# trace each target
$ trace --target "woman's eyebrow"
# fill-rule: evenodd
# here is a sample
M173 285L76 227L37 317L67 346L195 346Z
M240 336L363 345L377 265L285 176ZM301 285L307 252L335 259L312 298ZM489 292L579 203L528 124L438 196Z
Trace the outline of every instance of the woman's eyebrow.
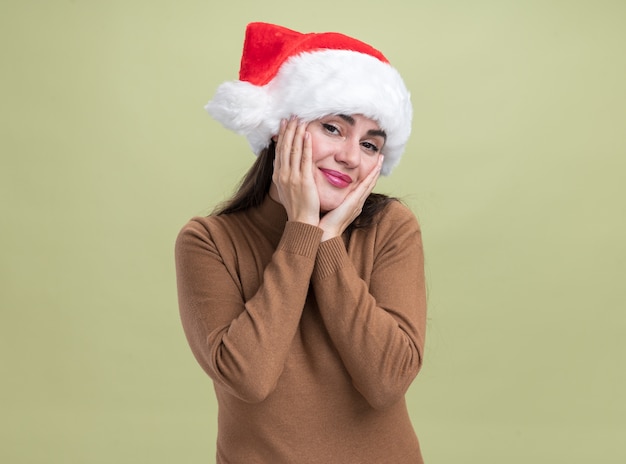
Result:
M372 129L367 132L368 135L371 136L376 137L374 136L378 136L382 137L386 142L387 135L385 131L383 130L378 129L376 130Z
M376 130L372 129L366 133L370 136L378 136L382 137L386 140L387 136L386 132L383 130L379 130L381 129ZM355 120L352 116L343 114L339 114L338 117L342 118L344 120L353 127L355 124Z
M343 114L339 114L338 116L343 119L351 125L355 125L355 119L351 116Z

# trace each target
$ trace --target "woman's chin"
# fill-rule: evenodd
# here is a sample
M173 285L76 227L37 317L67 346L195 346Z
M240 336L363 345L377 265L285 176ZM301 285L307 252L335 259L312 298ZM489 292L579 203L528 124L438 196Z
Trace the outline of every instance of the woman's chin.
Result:
M320 200L320 210L321 214L326 214L326 213L335 209L340 206L343 201L346 197L339 199L332 199Z
M338 188L330 186L322 182L317 182L317 187L320 204L320 210L322 214L329 212L337 208L342 204L353 189L352 187L344 188Z

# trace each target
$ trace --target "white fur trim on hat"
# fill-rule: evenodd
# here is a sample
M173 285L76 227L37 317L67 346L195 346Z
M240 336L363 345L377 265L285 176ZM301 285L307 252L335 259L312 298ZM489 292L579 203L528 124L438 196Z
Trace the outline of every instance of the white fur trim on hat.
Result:
M229 129L246 136L253 151L257 155L269 145L272 136L277 135L281 119L295 115L305 121L312 121L331 114L363 115L376 121L388 136L382 151L385 156L382 173L387 176L398 163L411 132L412 110L410 95L397 71L391 66L368 54L345 50L326 49L312 52L307 52L291 57L281 66L276 75L267 85L259 86L242 81L226 82L219 86L214 97L205 107L211 115Z

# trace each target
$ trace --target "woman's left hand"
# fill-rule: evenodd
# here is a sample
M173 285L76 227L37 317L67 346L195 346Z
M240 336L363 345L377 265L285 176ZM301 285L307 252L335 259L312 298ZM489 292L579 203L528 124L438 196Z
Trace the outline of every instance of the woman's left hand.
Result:
M322 242L341 235L346 229L359 215L366 200L376 184L381 171L383 160L383 155L379 155L378 162L367 176L348 194L343 202L336 208L325 214L320 220L319 227L323 229Z

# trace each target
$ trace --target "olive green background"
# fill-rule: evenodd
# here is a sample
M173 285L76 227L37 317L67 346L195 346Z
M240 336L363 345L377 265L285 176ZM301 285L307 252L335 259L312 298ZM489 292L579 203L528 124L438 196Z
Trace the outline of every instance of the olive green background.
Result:
M217 410L210 381L197 365L187 346L178 318L172 248L178 230L193 215L204 214L228 195L253 158L244 139L223 129L202 108L220 82L236 78L245 23L259 19L304 31L342 31L379 47L404 76L415 106L414 133L399 168L378 184L377 190L403 197L420 219L424 232L430 305L425 366L408 393L408 405L428 463L626 463L626 380L623 335L626 331L626 160L626 3L621 0L523 1L289 1L3 0L0 7L1 99L0 142L1 261L0 274L0 463L213 463Z

